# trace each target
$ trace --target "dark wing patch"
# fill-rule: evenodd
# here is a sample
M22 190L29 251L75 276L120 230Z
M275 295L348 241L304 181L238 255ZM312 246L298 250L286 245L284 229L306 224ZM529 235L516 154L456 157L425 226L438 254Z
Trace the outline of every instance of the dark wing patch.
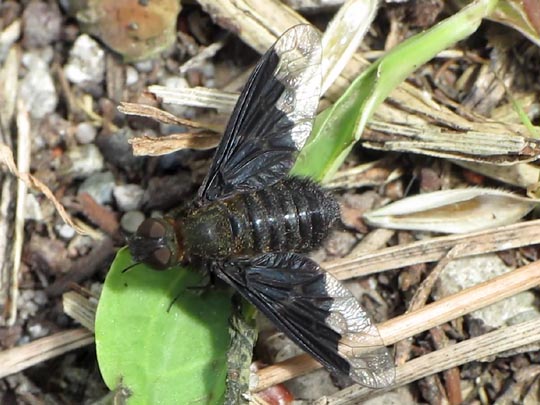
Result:
M395 377L393 357L384 345L377 329L370 317L348 290L336 279L311 260L295 253L263 254L256 259L216 264L215 270L219 276L235 288L280 328L287 336L331 371L349 376L356 382L368 387L379 388L391 385Z
M199 191L199 198L203 202L224 198L236 192L245 192L263 188L276 182L287 174L294 163L297 153L303 146L310 133L320 94L321 78L320 68L321 54L320 38L316 29L309 25L297 25L286 31L262 57L247 82L234 109L222 139L218 147L210 170Z

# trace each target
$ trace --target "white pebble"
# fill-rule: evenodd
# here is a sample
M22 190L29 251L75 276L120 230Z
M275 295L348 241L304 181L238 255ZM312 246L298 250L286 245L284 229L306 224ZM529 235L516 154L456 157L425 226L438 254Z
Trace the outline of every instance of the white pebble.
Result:
M99 44L86 34L82 34L76 40L70 52L68 63L65 65L64 72L68 80L73 83L78 84L86 82L99 83L104 79L105 69L105 53Z
M127 66L126 71L126 86L130 86L138 82L139 76L138 72L135 68L131 66Z
M113 194L117 204L120 210L125 212L139 209L140 208L144 192L144 191L139 185L135 184L117 185L113 190Z
M25 199L25 207L24 216L25 220L29 220L42 221L44 219L40 204L34 194L28 192Z
M152 71L153 67L153 61L149 59L150 60L146 60L135 63L135 66L138 71L142 73L148 73Z
M27 73L21 81L19 87L19 95L28 109L31 116L36 119L41 119L54 111L58 102L58 98L52 77L45 62L35 55L27 54L23 59L26 57L26 63L30 64Z
M93 144L87 144L85 145L77 146L68 150L67 154L73 164L69 172L79 178L88 176L103 169L104 165L104 160L102 155L98 148Z
M74 237L76 233L74 229L70 226L66 224L61 224L56 226L56 232L58 233L59 237L65 240L70 240Z
M145 217L143 213L139 211L129 211L123 215L120 221L120 226L121 224L122 229L129 233L134 233L145 219Z
M94 126L86 122L84 122L77 125L75 133L75 137L79 144L87 144L92 143L95 139L97 134L97 130Z

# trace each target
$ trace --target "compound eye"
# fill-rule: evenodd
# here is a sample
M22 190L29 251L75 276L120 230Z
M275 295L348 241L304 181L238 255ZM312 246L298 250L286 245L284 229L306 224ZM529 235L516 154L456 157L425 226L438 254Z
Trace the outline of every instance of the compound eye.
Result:
M156 239L164 237L166 233L166 229L164 225L159 219L150 218L143 221L139 227L136 233L139 236L149 238Z
M166 247L162 247L153 251L148 261L156 270L164 270L170 267L170 263L172 255L170 249Z

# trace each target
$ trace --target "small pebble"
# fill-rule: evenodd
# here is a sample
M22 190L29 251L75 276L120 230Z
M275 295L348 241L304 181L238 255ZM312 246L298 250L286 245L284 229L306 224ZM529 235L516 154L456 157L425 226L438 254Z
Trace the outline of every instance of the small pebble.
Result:
M36 119L41 119L54 111L58 102L58 98L52 77L49 71L46 63L35 55L26 55L27 63L32 65L20 83L19 88L19 95L28 109L31 116Z
M206 62L201 68L202 78L202 82L203 86L207 87L212 88L216 87L216 80L215 65L212 63Z
M42 47L51 44L60 39L62 24L62 16L58 7L55 2L31 1L26 7L22 15L23 29L23 43L27 48Z
M169 76L165 78L161 81L163 86L173 89L180 88L188 88L189 84L187 80L183 77L179 76L176 76L172 75L174 76Z
M105 68L105 53L99 44L86 34L82 34L76 40L70 52L68 63L64 66L64 72L68 80L75 84L82 84L86 82L95 83L99 83L104 80Z
M75 137L79 144L87 144L92 143L95 139L97 134L97 130L94 126L86 122L84 122L77 125L75 133Z
M153 70L154 66L154 61L150 59L142 61L138 62L137 61L134 65L138 72L145 73L149 73Z
M75 258L81 256L87 255L92 248L95 244L94 239L88 236L76 234L73 239L69 242L67 250L68 257Z
M44 291L42 290L37 290L34 292L33 301L40 305L44 305L49 301L48 297Z
M54 49L50 46L31 50L24 53L21 58L21 62L24 67L29 70L36 69L36 68L48 70L50 65L54 58Z
M104 160L98 148L93 144L88 144L77 146L68 150L67 154L72 163L69 173L79 178L84 178L94 173L102 170L104 166Z
M131 66L127 66L126 71L126 86L130 86L137 83L139 79L139 75L137 70L133 67Z
M60 224L55 227L59 237L65 240L70 240L74 237L76 233L74 229L70 226L66 224Z
M40 204L34 194L28 193L25 198L25 204L24 219L27 220L43 221L43 215Z
M40 323L35 323L35 324L28 326L27 329L29 336L33 339L35 339L43 337L48 335L49 334L49 330L48 328L44 328L43 325L39 324Z
M456 258L446 265L439 277L439 282L433 292L434 298L439 299L466 289L507 273L512 270L501 259L497 254L493 253L484 254L461 258ZM525 291L490 305L469 313L467 318L480 320L483 328L489 330L511 325L519 317L526 313L534 313L539 316L535 295L530 291Z
M345 231L333 230L329 237L324 244L327 251L331 254L336 256L341 257L349 253L352 248L357 241L354 235L349 232Z
M106 172L93 174L84 181L79 187L78 194L85 192L89 194L97 203L102 205L112 203L112 192L115 184L113 174L109 171Z
M139 211L130 211L125 213L122 217L120 221L120 225L123 230L131 234L135 232L143 221L146 219L143 213Z
M18 310L19 308L19 313L20 319L27 319L32 316L36 314L40 308L39 307L34 300L35 291L30 289L28 290L21 290L17 304Z
M135 184L127 184L125 185L119 185L114 187L113 192L114 197L118 206L120 210L125 212L139 209L141 205L144 191L139 185Z

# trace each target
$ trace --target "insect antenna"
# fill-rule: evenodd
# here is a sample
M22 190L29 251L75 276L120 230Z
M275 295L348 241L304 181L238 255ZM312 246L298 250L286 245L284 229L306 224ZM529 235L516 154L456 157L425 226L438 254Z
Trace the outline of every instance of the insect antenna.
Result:
M137 262L135 263L134 263L130 265L124 269L123 269L121 273L125 273L129 270L139 265L144 264L141 262Z

